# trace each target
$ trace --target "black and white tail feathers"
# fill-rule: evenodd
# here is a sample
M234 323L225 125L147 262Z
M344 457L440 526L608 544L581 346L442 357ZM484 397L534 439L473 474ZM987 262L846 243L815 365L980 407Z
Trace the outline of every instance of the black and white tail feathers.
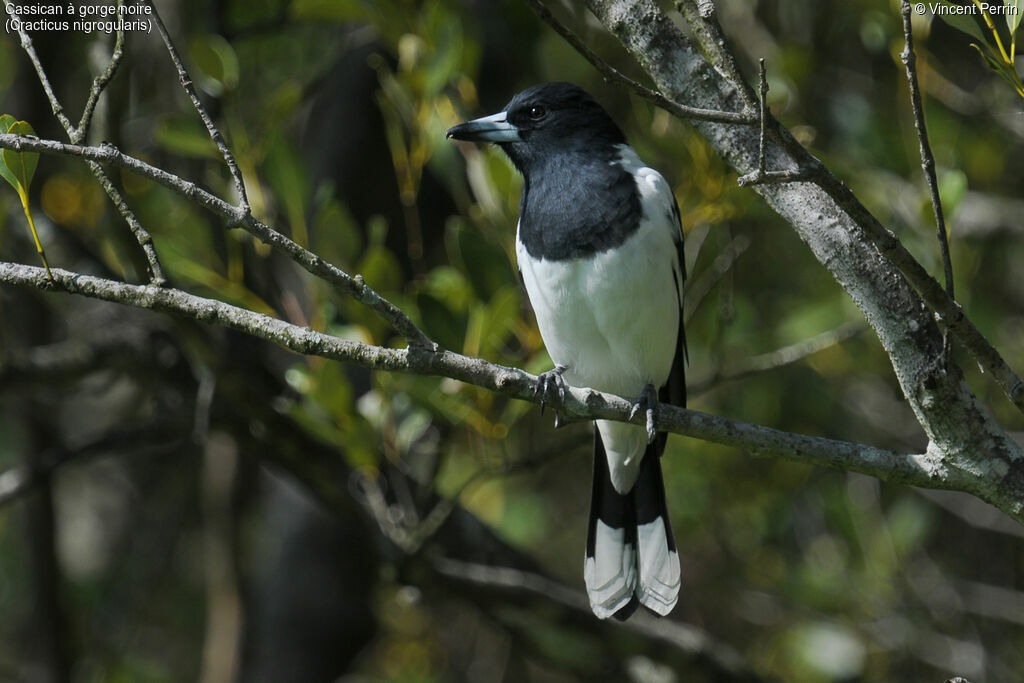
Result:
M641 603L661 616L668 614L676 604L681 582L680 566L668 516L660 459L666 441L665 434L659 434L655 442L648 446L641 463L636 484L627 494L620 494L613 488L606 453L599 433L595 428L594 475L584 574L592 610L601 619L612 616L625 621Z

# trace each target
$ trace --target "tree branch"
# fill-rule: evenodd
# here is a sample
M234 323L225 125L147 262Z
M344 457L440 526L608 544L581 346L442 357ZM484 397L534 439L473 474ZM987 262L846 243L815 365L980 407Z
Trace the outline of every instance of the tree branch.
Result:
M83 158L92 163L110 163L157 182L240 227L293 260L309 272L338 287L341 291L370 308L402 335L411 347L434 349L437 345L425 335L406 314L367 285L359 275L351 276L260 221L242 208L233 206L189 181L123 153L113 145L106 143L100 146L81 146L30 137L0 134L0 148L34 151L46 154L58 154Z
M901 388L931 444L929 451L938 466L964 471L993 465L1024 480L1024 453L975 398L957 365L944 362L942 337L926 301L962 339L986 370L993 373L1015 405L1024 410L1024 385L936 282L838 179L825 170L817 182L758 185L754 188L777 213L792 225L814 254L852 298L876 332L890 359ZM638 60L660 90L677 101L728 110L740 108L743 96L721 75L724 70L711 66L653 0L586 0L589 8ZM693 125L740 175L756 169L760 137L754 129L698 120ZM772 119L766 162L773 168L811 167L820 163ZM692 0L680 0L685 14L695 7ZM980 496L1004 496L994 490Z
M916 72L916 56L913 45L911 14L911 6L909 0L901 0L901 10L905 40L905 48L900 55L906 69L907 77L919 146L923 172L928 186L936 224L939 247L944 269L945 289L950 299L954 299L954 285L952 265L950 255L947 230L936 177L935 162L929 142L923 111L923 105Z
M111 57L105 70L94 79L80 121L74 134L70 136L71 142L76 143L84 142L88 133L97 104L101 95L116 73L124 54L124 31L119 24L115 36L115 41ZM117 16L121 16L121 12L124 0L117 0Z
M787 161L796 167L772 173L777 175L757 185L779 185L785 189L759 189L771 206L796 227L806 241L815 220L832 228L857 226L883 256L893 263L933 310L940 323L953 332L984 371L991 376L1018 410L1024 413L1024 382L973 324L960 307L926 271L890 231L883 227L842 182L828 171L820 161L801 146L785 128L772 118L767 132L775 143L769 151L774 167L782 168ZM699 55L651 0L587 0L588 8L642 65L662 91L675 95L671 102L686 101L712 102L721 107L743 108L737 101L754 101L745 84L724 83L721 74L736 71L725 64L712 65ZM696 126L742 177L753 168L749 133L739 133L710 121L697 120ZM698 37L712 38L721 33L708 2L694 4L695 0L677 0L677 6L688 20L699 15ZM733 59L722 38L709 45L727 61ZM828 200L813 190L791 186L796 181L812 181L824 192ZM808 242L822 264L834 257L816 250L817 244ZM829 250L841 247L833 237ZM832 221L838 208L842 220ZM707 24L716 24L716 31L709 30Z
M770 111L766 103L768 88L765 61L762 57L759 62L760 85L759 90L759 110L760 128L757 167L753 172L738 177L737 184L742 187L764 184L774 184L794 182L814 182L822 172L821 164L815 164L810 167L767 171L767 136L768 122L771 118ZM707 24L707 18L701 10L701 24Z
M394 349L355 342L291 324L275 318L171 288L128 284L51 268L53 280L47 280L45 269L0 261L0 282L47 291L60 291L176 315L204 323L220 325L262 339L301 354L318 356L379 370L448 377L513 398L536 402L537 377L519 369L501 366L449 351L418 348ZM948 457L933 443L924 454L902 454L862 444L792 433L659 403L657 418L661 429L763 455L868 474L885 481L925 487L968 491L995 505L1024 523L1024 494L1018 489L1019 468L1007 465L997 454L982 452L967 460ZM603 419L629 421L632 405L629 399L588 389L571 388L558 411L571 420ZM1001 456L1024 462L1024 453L1017 449ZM646 416L638 415L634 422L641 425Z
M239 199L239 205L246 215L251 211L249 205L242 175L234 157L223 136L212 120L202 103L194 87L193 82L177 52L155 5L151 0L143 0L151 7L155 26L163 41L177 72L181 86L188 96L206 128L211 139L215 143L223 158L233 179Z

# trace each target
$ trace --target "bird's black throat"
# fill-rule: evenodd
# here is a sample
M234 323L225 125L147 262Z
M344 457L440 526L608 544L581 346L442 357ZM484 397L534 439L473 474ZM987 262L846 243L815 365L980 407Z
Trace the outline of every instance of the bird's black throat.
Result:
M608 145L608 154L595 155L593 149L587 154L558 154L523 169L524 183L520 215L519 238L531 257L555 261L589 257L619 246L638 229L643 211L634 176L618 162L618 150Z

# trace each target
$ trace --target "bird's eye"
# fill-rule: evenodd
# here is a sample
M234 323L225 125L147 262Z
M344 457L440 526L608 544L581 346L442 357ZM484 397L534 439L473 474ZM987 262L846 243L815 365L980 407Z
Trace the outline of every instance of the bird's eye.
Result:
M540 106L534 106L529 109L528 114L529 118L533 120L540 120L546 115L546 111L544 107Z

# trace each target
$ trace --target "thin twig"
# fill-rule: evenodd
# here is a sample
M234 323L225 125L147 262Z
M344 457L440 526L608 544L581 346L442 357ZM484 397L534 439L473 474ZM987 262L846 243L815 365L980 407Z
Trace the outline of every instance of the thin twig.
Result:
M175 48L168 32L152 0L144 0L153 10L154 23L163 41L177 72L181 86L188 96L206 128L210 137L218 148L232 176L239 199L239 205L247 215L250 210L242 174L230 149L226 143L223 136L212 120L199 98L192 80Z
M548 24L602 74L606 80L617 82L626 86L636 94L652 102L658 106L682 118L723 123L753 125L758 122L757 117L746 113L709 110L691 107L674 102L660 93L641 84L625 75L606 62L592 50L570 29L559 21L544 4L541 0L524 0L546 24Z
M100 165L93 161L86 161L87 165L116 209L123 217L144 253L150 270L150 283L159 286L166 284L167 280L162 271L151 235L143 226L135 214L127 204L123 196Z
M435 349L436 345L405 313L366 284L360 275L352 276L257 219L251 214L206 191L194 183L123 153L114 145L107 143L97 146L81 146L23 136L0 134L0 148L80 157L95 162L113 164L155 181L244 229L275 249L286 255L309 272L335 285L343 292L373 310L407 341L412 348Z
M768 128L768 119L774 120L766 103L766 98L769 88L766 75L765 58L759 58L759 108L760 130L757 169L750 173L740 176L737 180L738 185L742 187L797 182L815 182L822 171L821 164L811 164L792 169L773 170L769 172L766 168Z
M73 133L69 130L69 136L72 142L77 144L85 141L99 98L116 73L124 54L124 43L125 33L119 21L113 50L109 61L105 70L94 79L87 101L83 109L83 113L78 126ZM117 0L117 16L120 18L124 0Z
M23 29L20 17L17 13L11 11L16 7L13 3L9 3L4 6L14 19L18 21L17 30L21 41L21 45L29 58L36 72L37 76L51 106L51 111L71 137L76 127L67 116L55 93L35 50L32 40L28 33Z
M955 299L953 273L948 240L948 235L936 177L935 162L929 142L916 70L916 56L913 45L911 14L911 6L909 0L902 0L901 7L905 40L905 48L901 53L901 58L906 68L907 77L924 175L928 186L937 228L937 237L944 270L945 289L950 299Z
M767 171L763 173L755 172L738 177L737 182L740 187L747 187L757 185L768 185L801 182L807 182L816 183L819 179L821 172L818 167L801 168Z
M77 144L83 140L87 132L95 105L93 94L97 100L116 70L121 57L117 57L117 46L106 71L93 84L81 122L87 128L76 128L66 115L52 87L35 50L32 40L19 21L18 30L22 47L36 70L37 76L51 105L52 111L61 124L72 143ZM89 164L89 168L129 227L141 248L147 261L150 273L150 283L159 286L167 283L150 234L142 225L105 172L98 164ZM109 78L104 77L109 73Z

